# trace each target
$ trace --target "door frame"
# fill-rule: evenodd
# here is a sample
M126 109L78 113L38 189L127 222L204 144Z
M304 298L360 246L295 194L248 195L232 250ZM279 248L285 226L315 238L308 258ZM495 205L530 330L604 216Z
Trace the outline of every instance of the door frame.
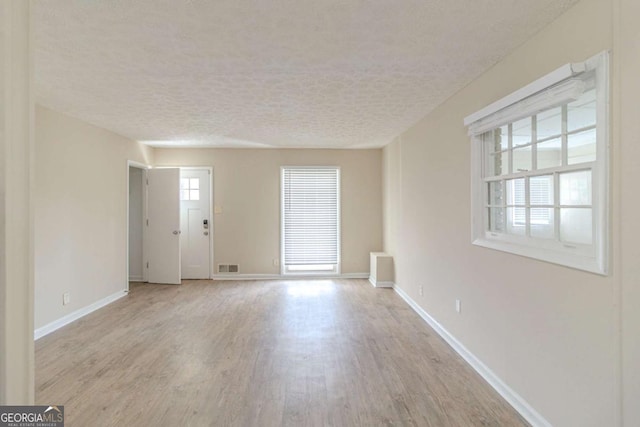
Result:
M129 213L130 205L129 201L130 181L130 167L140 169L144 172L152 167L142 163L130 160L127 160L126 179L126 236L125 259L125 292L129 294L129 247L130 243L129 238L130 234L129 221ZM144 266L147 253L146 244L147 246L147 228L143 226L142 248L143 252L143 282L146 282L148 278L148 271ZM143 181L142 201L143 205L143 220L147 219L147 195L146 186ZM146 180L146 174L143 174L143 179Z
M162 166L163 168L176 167L181 170L207 170L209 173L209 185L210 189L209 200L209 221L210 225L209 244L209 249L210 253L209 260L209 280L213 279L214 271L214 243L215 231L214 208L214 168L210 166Z

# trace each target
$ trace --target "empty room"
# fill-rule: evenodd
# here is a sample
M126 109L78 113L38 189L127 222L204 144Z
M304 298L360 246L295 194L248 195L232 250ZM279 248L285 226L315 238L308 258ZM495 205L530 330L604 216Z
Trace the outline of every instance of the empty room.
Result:
M640 425L640 202L637 189L640 182L640 3L636 0L346 0L340 1L170 0L3 0L0 4L0 116L0 426L43 420L50 426L509 426L630 427Z

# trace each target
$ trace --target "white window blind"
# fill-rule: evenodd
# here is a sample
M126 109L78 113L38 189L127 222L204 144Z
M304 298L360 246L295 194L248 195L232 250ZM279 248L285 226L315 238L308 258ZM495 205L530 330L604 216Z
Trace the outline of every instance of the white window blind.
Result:
M482 133L500 126L537 113L577 99L585 92L588 82L581 78L571 78L518 102L488 116L471 123L468 131L470 135Z
M335 167L282 167L282 220L283 268L284 272L299 271L336 271L339 263L339 170Z

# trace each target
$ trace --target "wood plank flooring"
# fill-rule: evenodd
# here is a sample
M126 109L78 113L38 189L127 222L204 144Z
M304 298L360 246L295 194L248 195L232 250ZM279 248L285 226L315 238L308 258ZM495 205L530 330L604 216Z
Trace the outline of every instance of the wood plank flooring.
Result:
M132 284L130 295L45 337L36 342L36 403L65 405L66 426L491 426L522 426L528 424L421 319L390 289L375 289L366 280L321 280L313 281L185 281L181 286Z

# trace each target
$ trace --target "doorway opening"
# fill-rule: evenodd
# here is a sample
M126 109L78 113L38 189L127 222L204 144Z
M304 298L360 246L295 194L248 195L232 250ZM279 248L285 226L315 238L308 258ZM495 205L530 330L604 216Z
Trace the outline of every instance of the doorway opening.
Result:
M168 284L180 284L182 279L211 279L213 262L213 193L212 168L200 167L169 167L149 168L144 165L129 161L127 176L128 197L127 202L128 227L127 242L127 291L130 282L144 282Z

